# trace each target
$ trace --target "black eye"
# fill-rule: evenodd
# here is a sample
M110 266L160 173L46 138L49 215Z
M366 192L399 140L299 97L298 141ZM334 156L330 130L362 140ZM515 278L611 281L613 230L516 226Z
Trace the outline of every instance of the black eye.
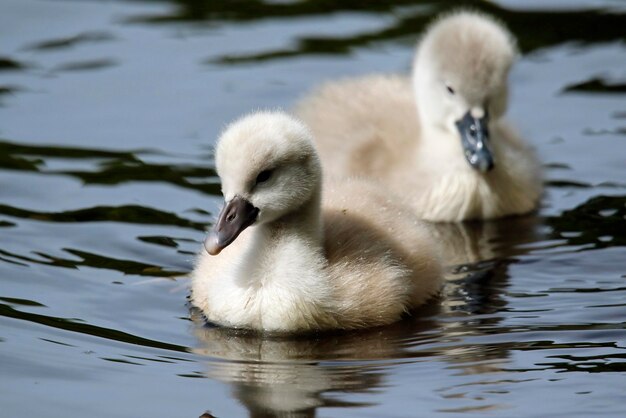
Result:
M256 184L262 183L266 181L270 178L272 174L272 170L262 170L258 175L256 179Z
M454 89L449 85L446 85L446 88L448 92L452 95L456 94L455 93Z

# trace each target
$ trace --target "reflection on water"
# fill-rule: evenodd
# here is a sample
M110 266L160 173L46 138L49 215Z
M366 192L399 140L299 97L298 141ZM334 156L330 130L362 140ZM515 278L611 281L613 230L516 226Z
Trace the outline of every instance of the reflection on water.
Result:
M391 329L344 335L328 335L298 340L265 338L253 335L239 335L227 330L198 326L196 334L202 345L194 351L220 361L213 361L207 373L210 378L218 379L232 385L233 394L249 411L251 416L292 416L311 417L316 416L316 409L321 407L350 408L369 406L370 402L339 401L332 397L337 393L373 393L382 386L385 374L384 367L374 362L369 362L361 366L326 364L329 360L337 362L349 352L349 359L357 358L361 361L396 358L403 353L392 343L394 334Z
M6 416L170 417L175 416L464 416L624 416L625 365L626 219L624 72L626 13L616 2L565 2L469 1L463 3L501 18L518 37L523 56L512 75L511 118L542 155L547 175L543 207L534 215L481 223L434 225L433 234L443 245L449 272L440 299L399 323L361 332L314 335L296 339L263 337L211 327L186 306L187 274L221 200L210 146L226 122L253 108L291 105L306 91L326 79L365 73L407 71L416 38L434 14L457 6L457 2L404 0L395 2L331 1L193 1L95 2L4 0L0 6L0 380L0 403Z
M109 32L103 32L93 31L91 32L85 32L64 38L47 40L34 43L24 48L28 50L52 50L72 47L80 44L87 43L107 41L115 39Z
M137 17L132 22L155 23L167 23L184 21L251 22L268 19L282 19L306 16L330 16L338 12L355 11L380 15L391 14L394 18L393 23L381 29L346 37L308 36L298 38L295 47L242 55L223 55L208 61L223 64L235 64L264 61L313 54L346 54L355 48L379 42L396 40L414 42L414 36L422 31L434 15L459 5L448 1L432 1L428 2L409 0L390 3L376 2L343 2L310 0L293 2L270 2L248 1L239 2L237 8L233 8L228 1L198 2L191 0L176 1L178 8L174 14ZM626 39L626 35L622 29L626 23L626 17L618 13L606 13L605 9L595 9L560 11L547 10L515 11L485 1L465 1L462 6L486 12L503 20L517 36L520 49L526 53L537 49L567 42L595 43Z
M626 93L626 84L621 83L608 83L603 80L599 78L593 78L593 79L580 83L573 85L568 86L563 90L567 92L572 91L588 92L603 93L615 93L620 94Z
M179 187L188 188L215 195L220 193L219 184L214 170L206 165L200 166L191 166L159 164L151 164L141 160L140 154L151 154L147 151L131 152L114 152L83 148L36 146L17 144L5 141L0 141L0 168L16 170L35 171L51 175L67 175L75 177L84 183L105 184L113 185L130 182L143 181L149 181L169 183ZM80 171L72 170L52 170L46 169L52 162L54 158L92 161L96 159L100 160L96 172L89 163L89 170ZM205 182L207 178L214 178L213 182Z
M569 246L583 246L587 249L595 249L626 245L626 195L618 196L609 196L599 195L574 208L564 211L560 216L547 219L546 223L552 228L552 239L566 239Z
M24 312L15 309L8 305L0 304L0 314L5 317L17 319L45 325L49 327L61 329L88 335L104 336L106 338L111 340L151 347L162 348L167 350L171 350L184 352L186 349L184 347L144 338L132 335L112 329L108 329L88 324L83 324L75 320L62 318L51 317ZM10 304L29 306L45 306L36 302L27 300L7 298L1 298Z

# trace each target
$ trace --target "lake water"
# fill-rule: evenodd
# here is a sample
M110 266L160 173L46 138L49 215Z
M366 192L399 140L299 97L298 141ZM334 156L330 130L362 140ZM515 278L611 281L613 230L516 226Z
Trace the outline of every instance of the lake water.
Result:
M523 56L512 72L509 117L540 153L545 164L546 192L538 215L481 224L440 226L441 240L447 243L450 272L441 301L421 310L415 317L382 329L301 339L265 339L202 326L187 306L188 274L205 233L221 204L218 181L213 170L212 146L223 125L238 115L260 107L290 107L303 93L324 80L367 73L408 71L416 38L430 18L454 2L404 0L391 7L384 2L303 0L299 1L101 1L1 0L0 11L0 415L4 417L199 417L281 416L300 417L453 417L460 416L551 417L626 417L626 7L620 1L507 1L467 3L502 18L518 37Z

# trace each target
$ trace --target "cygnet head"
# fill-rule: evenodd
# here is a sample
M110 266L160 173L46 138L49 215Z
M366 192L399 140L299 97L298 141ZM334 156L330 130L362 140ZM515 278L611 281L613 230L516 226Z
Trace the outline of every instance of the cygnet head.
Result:
M413 82L422 124L454 133L462 144L467 161L477 170L485 172L493 168L494 160L489 141L488 123L501 117L506 110L508 73L517 53L515 39L503 26L492 18L476 12L461 11L445 16L430 26L419 44L414 64Z
M217 143L215 156L217 172L221 180L225 204L216 222L205 243L205 247L210 254L215 255L234 241L241 232L251 225L269 223L297 210L317 196L321 181L321 166L312 141L312 137L305 125L285 113L277 111L264 111L245 116L231 123L222 134Z

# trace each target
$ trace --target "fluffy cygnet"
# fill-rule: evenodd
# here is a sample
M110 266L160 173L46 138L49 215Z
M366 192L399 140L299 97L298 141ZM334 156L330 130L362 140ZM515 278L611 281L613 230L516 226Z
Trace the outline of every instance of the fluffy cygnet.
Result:
M480 13L461 11L440 18L429 27L418 46L411 77L376 75L328 83L296 105L296 114L312 129L326 173L329 177L353 175L379 179L397 195L404 196L420 218L435 221L458 221L472 219L487 219L530 212L537 206L542 189L540 165L534 152L508 125L503 119L507 103L507 76L516 55L515 38L497 21Z
M209 321L223 326L275 332L295 332L332 329L351 329L388 324L401 318L402 314L423 303L439 291L441 268L438 249L431 240L429 228L418 220L409 209L399 205L380 188L362 181L348 181L329 186L324 192L323 204L321 166L308 129L300 122L282 112L260 112L238 119L225 130L216 146L216 168L221 179L225 205L205 243L206 251L201 251L192 274L192 302L201 309Z

